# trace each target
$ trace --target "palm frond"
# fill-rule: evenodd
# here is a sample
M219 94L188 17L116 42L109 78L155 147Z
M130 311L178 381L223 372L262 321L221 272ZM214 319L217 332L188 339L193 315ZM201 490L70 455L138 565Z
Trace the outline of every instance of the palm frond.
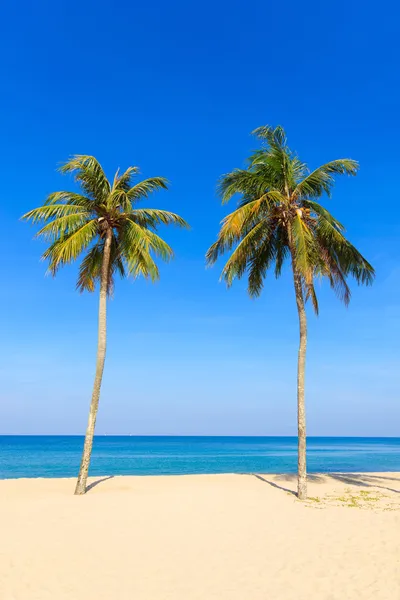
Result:
M282 197L279 192L272 191L266 193L258 199L251 201L244 201L238 208L223 219L221 223L222 225L216 242L207 250L206 259L208 264L213 264L217 261L218 257L224 254L227 250L231 250L235 244L246 236L260 220L265 219L270 217L274 207L281 201Z
M314 309L315 314L318 315L319 313L319 307L318 300L316 295L315 288L313 283L306 285L305 286L305 299L306 301L310 299Z
M96 283L100 278L102 265L104 244L102 243L96 243L89 251L84 258L80 266L78 279L76 288L82 293L83 291L94 292Z
M91 292L95 291L96 283L100 282L104 252L104 239L100 239L89 251L83 260L80 266L79 275L76 287L81 293L85 291ZM107 288L108 295L112 294L114 286L114 275L117 271L121 278L125 277L125 270L120 253L119 244L117 239L114 235L111 242L109 276Z
M309 200L304 200L302 203L303 206L311 211L317 215L317 216L322 218L329 222L331 225L340 231L344 231L344 226L337 220L332 216L330 212L323 207L319 203Z
M49 259L49 270L51 274L55 275L59 267L76 259L90 244L98 231L98 220L92 219L76 230L64 237L59 238L54 242L49 247L44 253L42 259Z
M162 224L167 225L175 225L180 227L189 229L190 228L187 222L177 214L167 211L147 208L145 209L132 209L127 216L143 227L150 227L154 228L158 225Z
M259 210L260 200L255 200L239 208L225 217L222 221L222 225L216 242L207 250L206 259L208 264L213 264L217 261L218 257L222 255L228 250L232 249L234 245L244 237L259 221Z
M147 279L150 278L153 282L159 279L159 271L157 266L148 249L138 244L131 244L124 248L124 258L128 273L135 278L142 276Z
M87 215L89 214L84 206L80 205L58 204L51 204L53 205L39 207L24 214L21 218L23 220L30 220L33 224L70 215L76 215L84 213Z
M235 278L240 279L246 271L249 264L250 264L260 247L267 245L271 237L272 231L272 227L267 221L260 221L244 236L228 260L221 274L221 279L224 279L229 288Z
M81 186L85 193L97 204L104 203L111 190L110 184L100 164L95 157L87 155L75 155L59 168L60 172L64 174L69 173L75 173L75 179Z
M274 260L276 261L278 252L277 237L277 232L275 229L272 234L269 231L269 235L265 236L263 242L256 247L252 253L248 269L248 292L251 297L257 297L261 294L267 272Z
M267 181L263 181L261 177L257 174L252 173L250 170L236 169L235 170L221 177L218 183L217 190L218 195L220 196L223 204L227 203L235 194L242 194L246 199L253 200L258 198L264 194L267 190Z
M278 126L274 128L267 125L259 127L252 131L252 135L263 141L266 141L268 145L272 148L285 149L287 142L286 134L282 126Z
M127 191L127 195L132 204L133 204L144 198L146 198L153 192L157 191L161 189L168 189L168 180L163 177L153 177L141 181L133 186Z
M95 203L91 199L84 195L72 192L66 191L59 191L49 194L45 202L45 205L51 205L63 203L63 204L74 205L78 206L83 207L87 210L90 211L95 209Z
M356 175L359 167L358 162L350 159L339 159L327 163L319 167L302 180L296 187L293 194L294 198L316 198L321 197L325 192L329 198L334 184L334 175L338 175L346 174L352 176Z
M115 213L117 211L131 211L131 202L126 191L118 187L112 189L106 200L106 211Z
M126 221L126 225L133 243L137 243L148 250L154 252L157 256L161 257L164 261L168 261L173 256L173 252L169 245L159 236L154 232L149 229L140 226L128 217Z
M264 144L249 157L247 169L236 169L220 178L217 189L223 204L237 194L241 195L239 208L224 218L216 241L206 253L207 264L214 264L225 252L232 251L221 276L231 285L233 279L248 274L249 294L255 296L261 292L265 275L274 262L276 278L281 274L285 260L291 256L295 278L301 282L302 291L306 300L311 300L314 310L318 313L318 303L313 280L320 276L328 278L332 287L346 304L351 296L346 279L350 274L360 283L371 283L374 276L373 268L343 235L344 226L323 207L313 200L325 193L330 194L336 175L344 174L356 175L359 163L350 159L341 159L329 162L310 173L307 167L287 145L286 135L282 127L263 126L253 132Z
M329 221L321 219L316 226L316 238L320 247L323 247L325 251L329 256L333 257L345 277L349 275L353 276L359 284L372 285L375 275L375 271L371 265L361 254Z
M135 175L139 173L139 168L134 166L129 168L121 175L119 175L119 170L116 172L112 188L113 190L118 189L123 191L127 193L132 186L132 183Z
M88 218L88 214L84 212L74 214L66 215L59 217L52 221L51 221L36 233L36 237L42 237L47 240L54 240L58 238L62 238L67 236L84 225Z
M296 270L300 273L307 283L310 283L316 262L318 263L318 255L315 241L312 230L298 212L297 212L290 223L290 228L292 239L292 249L294 253L293 259L294 261Z
M139 200L147 197L153 192L160 189L167 189L167 180L162 177L153 177L134 184L134 177L140 170L136 167L130 167L122 174L117 170L111 186L100 164L92 155L75 155L59 169L63 173L73 173L83 193L64 191L54 192L48 196L43 206L27 212L22 218L35 224L43 222L44 226L38 231L37 236L50 240L50 245L43 254L43 258L49 260L49 271L54 275L61 266L76 259L82 252L87 251L80 266L77 288L81 291L93 291L102 274L102 264L104 252L104 241L107 233L112 232L111 242L108 293L112 292L115 274L151 277L154 281L159 275L153 256L169 261L173 254L172 249L156 232L158 225L175 225L188 228L187 222L177 214L159 209L133 209L132 205Z
M277 227L276 234L276 241L275 274L276 279L281 275L283 264L290 254L289 250L287 233L284 227L280 226L282 227Z
M297 184L309 173L309 170L306 163L300 161L298 157L294 155L294 156L290 155L290 159L287 166L288 170L288 178L290 182L290 186L293 190Z

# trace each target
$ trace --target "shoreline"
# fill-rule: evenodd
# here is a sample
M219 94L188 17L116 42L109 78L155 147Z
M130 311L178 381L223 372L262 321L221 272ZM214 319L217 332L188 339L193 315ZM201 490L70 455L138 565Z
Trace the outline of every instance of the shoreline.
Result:
M95 475L90 475L88 480L94 480L100 478L114 479L115 478L160 478L203 477L234 476L249 476L266 475L272 477L297 478L297 472L293 471L279 472L260 471L242 472L227 471L225 472L183 473L135 474L112 474L106 473ZM307 478L312 481L313 477L323 477L348 476L357 475L361 476L376 475L374 476L385 475L398 475L400 479L400 471L384 470L374 471L356 470L350 471L323 471L307 472ZM53 476L11 477L0 477L0 482L12 481L53 480L75 480L77 476Z
M133 494L135 489L147 489L149 493L152 489L169 490L174 488L217 484L228 481L258 481L279 492L289 494L297 499L297 473L273 473L259 472L257 473L218 473L151 475L101 475L88 477L87 495L92 495L96 487L96 492L131 491ZM342 503L344 507L350 498L357 498L357 503L364 508L368 506L368 495L374 494L374 508L390 508L394 510L400 509L400 472L384 471L376 472L363 472L308 473L308 499L317 499L325 505ZM71 495L77 477L33 477L0 479L0 496L2 491L18 494L20 489L26 494L38 492L51 494L53 490Z

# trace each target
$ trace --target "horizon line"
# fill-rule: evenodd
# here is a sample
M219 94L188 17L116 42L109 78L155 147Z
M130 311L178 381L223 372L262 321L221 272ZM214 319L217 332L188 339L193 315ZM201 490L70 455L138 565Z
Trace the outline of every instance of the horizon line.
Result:
M260 435L252 434L248 435L234 434L130 434L126 433L122 434L101 434L95 434L95 437L124 437L147 438L234 438L297 438L297 435ZM348 438L371 439L381 438L382 439L400 439L400 436L380 435L307 435L307 439L314 438ZM0 437L80 437L84 438L86 434L63 434L59 433L55 434L49 433L44 434L38 433L23 434L7 433L0 433Z

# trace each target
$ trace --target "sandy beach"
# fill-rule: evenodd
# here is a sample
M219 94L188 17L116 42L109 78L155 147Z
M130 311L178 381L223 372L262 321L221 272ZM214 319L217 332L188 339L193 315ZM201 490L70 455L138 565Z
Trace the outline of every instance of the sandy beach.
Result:
M300 503L292 493L296 484L295 476L251 475L216 475L168 477L121 477L92 479L90 491L83 497L73 497L74 479L0 480L0 600L170 600L369 600L398 600L400 596L400 473L358 475L311 476L308 502Z

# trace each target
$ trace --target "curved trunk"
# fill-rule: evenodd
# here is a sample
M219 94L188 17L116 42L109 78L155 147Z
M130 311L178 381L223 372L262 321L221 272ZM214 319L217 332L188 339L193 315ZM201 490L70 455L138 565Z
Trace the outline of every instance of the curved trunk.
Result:
M302 500L306 499L307 495L306 445L306 427L305 404L305 369L307 336L307 325L306 316L301 278L297 272L294 262L292 262L295 292L299 319L300 337L298 355L297 390L297 407L298 429L298 498Z
M101 273L100 292L98 326L98 344L97 353L96 370L88 421L81 463L75 491L75 495L80 495L85 494L89 467L91 457L96 420L98 408L106 351L106 317L107 295L109 276L112 230L108 229L106 235Z

